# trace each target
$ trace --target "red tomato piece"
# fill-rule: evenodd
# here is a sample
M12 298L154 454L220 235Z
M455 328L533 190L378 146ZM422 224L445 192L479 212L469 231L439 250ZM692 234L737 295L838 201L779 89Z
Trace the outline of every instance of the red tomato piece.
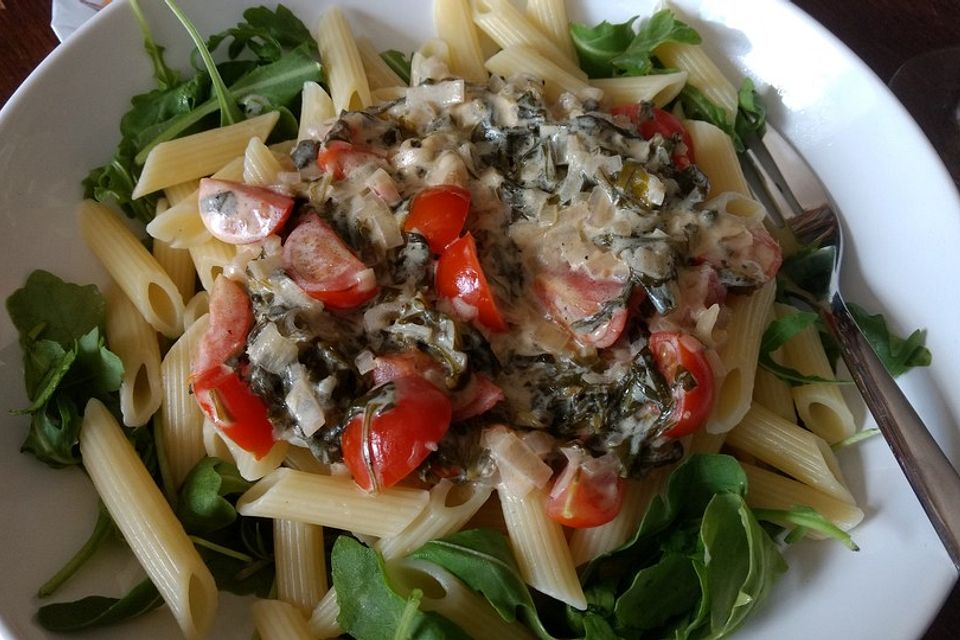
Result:
M605 305L623 296L626 283L614 279L596 280L581 271L545 272L538 275L534 283L535 292L550 312L554 320L568 330L580 343L598 348L610 347L624 330L628 314L626 306L622 306L613 311L609 319L586 332L578 330L577 323L600 312Z
M715 382L713 373L704 353L704 347L697 339L689 335L672 332L658 332L650 334L649 347L658 369L672 389L674 404L669 420L673 424L663 434L669 437L678 438L694 432L704 425L713 407Z
M242 286L224 275L219 275L215 281L209 298L209 325L200 342L195 359L191 364L191 374L196 375L202 373L213 367L221 365L242 352L246 345L246 338L253 324L253 317L250 299Z
M553 520L565 526L576 528L596 527L611 521L618 513L622 505L624 494L624 481L619 475L620 464L615 454L608 453L598 458L591 458L578 448L564 448L563 452L568 458L567 465L555 482L546 499L547 515Z
M371 373L372 380L375 387L396 379L408 376L419 376L425 378L439 388L445 389L444 373L439 363L431 357L418 349L410 349L406 351L377 356L374 360L374 367Z
M471 200L470 191L455 185L441 185L426 188L417 193L412 200L409 213L404 222L403 230L407 232L415 232L425 237L433 253L438 255L452 242L458 238L466 220Z
M392 406L367 417L364 412L352 418L340 438L344 460L356 483L365 490L375 492L393 486L415 469L434 451L449 428L452 412L450 401L444 393L422 377L415 375L398 378L392 381L394 396Z
M373 158L381 155L371 148L363 145L357 145L341 140L332 140L318 151L317 163L321 170L332 175L335 179L340 180L359 166Z
M208 418L239 446L259 459L268 453L274 444L273 426L268 417L267 408L264 402L258 395L254 394L233 368L225 365L219 365L211 368L192 379L192 389L199 406Z
M283 246L283 257L286 271L307 294L334 309L348 309L356 307L373 298L378 290L374 274L350 250L328 224L315 215L310 215L301 221L289 235Z
M485 375L476 372L472 377L464 389L453 396L453 419L457 421L480 415L491 409L505 398L503 390Z
M681 121L669 112L657 107L650 107L649 116L641 104L636 104L617 106L610 110L612 114L625 116L637 127L641 135L648 140L658 133L666 139L675 139L682 143L683 148L675 148L672 158L675 166L681 171L691 164L695 163L694 149L691 138Z
M244 244L259 241L278 231L290 215L295 201L291 198L278 194L268 189L217 179L205 178L200 181L198 200L200 215L205 226L214 237L231 244Z
M507 331L507 326L500 313L478 259L475 242L471 234L467 233L447 246L439 257L436 268L435 284L438 294L455 303L455 309L458 301L476 309L476 319L484 326L493 331ZM465 317L461 319L473 319Z

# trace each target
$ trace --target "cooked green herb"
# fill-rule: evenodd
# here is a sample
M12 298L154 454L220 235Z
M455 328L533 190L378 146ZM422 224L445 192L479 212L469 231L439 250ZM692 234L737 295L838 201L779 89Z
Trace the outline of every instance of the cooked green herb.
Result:
M398 76L405 84L409 85L411 76L411 62L410 58L400 51L391 49L381 52L380 56L386 63Z

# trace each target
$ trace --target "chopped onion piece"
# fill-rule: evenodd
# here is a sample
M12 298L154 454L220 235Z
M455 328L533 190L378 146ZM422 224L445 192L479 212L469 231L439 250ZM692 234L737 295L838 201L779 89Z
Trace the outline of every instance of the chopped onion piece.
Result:
M552 476L552 469L544 463L529 445L518 437L514 431L503 426L499 425L484 431L481 440L482 444L489 449L500 473L500 481L512 495L522 497L535 488L543 488Z
M371 351L364 349L355 357L355 365L359 373L363 375L373 370L375 365L375 357Z
M304 365L298 364L287 369L292 381L289 391L285 398L285 402L289 411L303 432L304 436L308 438L318 431L325 423L325 414L312 389Z
M297 361L298 349L294 342L280 334L275 324L271 322L265 325L257 334L254 340L247 345L247 352L252 364L259 366L272 373L279 375L284 373L289 365Z

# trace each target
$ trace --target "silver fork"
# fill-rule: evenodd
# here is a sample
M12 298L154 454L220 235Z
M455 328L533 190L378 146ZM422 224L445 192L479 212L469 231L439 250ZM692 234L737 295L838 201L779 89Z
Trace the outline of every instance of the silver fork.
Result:
M801 157L780 134L768 125L763 137L749 140L743 163L745 172L757 195L770 211L780 216L779 226L785 225L802 245L815 244L833 251L833 262L827 298L812 305L836 339L850 374L955 566L960 571L960 476L942 451L853 320L840 292L840 271L843 248L842 225L823 185Z

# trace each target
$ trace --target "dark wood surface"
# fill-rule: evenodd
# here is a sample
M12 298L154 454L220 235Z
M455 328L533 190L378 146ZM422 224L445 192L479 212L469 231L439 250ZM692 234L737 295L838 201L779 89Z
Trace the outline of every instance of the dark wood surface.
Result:
M796 4L832 31L872 68L882 80L888 81L903 63L914 56L943 47L960 45L960 0L924 0L920 2L909 0L794 0ZM0 107L4 104L13 92L32 70L58 43L50 28L50 0L0 0ZM955 587L939 615L925 636L925 640L953 640L960 637L960 587ZM878 607L888 604L877 602Z

